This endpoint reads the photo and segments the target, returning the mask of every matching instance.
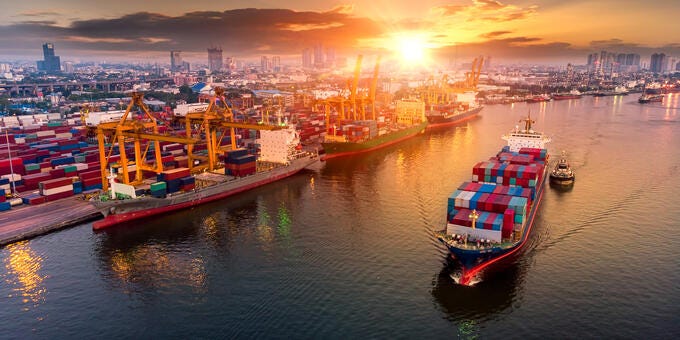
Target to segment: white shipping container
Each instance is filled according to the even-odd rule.
[[[0,176],[0,178],[4,179],[6,178],[10,180],[10,182],[16,182],[21,180],[21,175],[19,174],[13,173],[15,174],[8,174]]]
[[[43,196],[47,196],[55,194],[60,193],[71,191],[72,193],[73,189],[73,184],[63,186],[54,188],[46,189],[41,189],[39,193]]]
[[[41,131],[37,131],[36,134],[37,138],[38,137],[55,136],[55,131],[53,130],[43,130]]]
[[[57,138],[65,138],[69,139],[73,138],[72,134],[69,132],[63,132],[65,133],[61,133],[55,134],[56,139]]]

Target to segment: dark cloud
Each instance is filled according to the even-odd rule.
[[[139,12],[112,19],[96,19],[75,21],[69,27],[60,27],[49,21],[26,22],[0,27],[0,44],[7,47],[26,48],[26,44],[16,43],[22,37],[34,44],[38,40],[49,39],[62,49],[84,50],[149,51],[167,51],[173,49],[188,51],[204,51],[210,45],[220,46],[230,55],[241,56],[266,53],[289,54],[299,54],[303,48],[321,42],[329,46],[335,45],[340,50],[355,46],[358,39],[373,37],[381,34],[378,25],[369,19],[354,17],[347,13],[352,7],[342,6],[327,12],[300,12],[284,9],[256,9],[252,8],[223,11],[204,11],[192,12],[179,16],[170,16],[147,12]]]
[[[226,57],[249,58],[265,54],[298,57],[303,49],[311,47],[318,43],[336,48],[338,56],[352,56],[367,50],[359,51],[357,47],[362,40],[378,39],[401,29],[431,29],[435,22],[408,20],[386,23],[352,15],[352,6],[340,6],[324,12],[296,11],[285,9],[259,9],[249,8],[224,11],[198,11],[176,16],[147,12],[134,13],[115,18],[104,18],[74,21],[68,26],[61,26],[50,20],[32,20],[0,26],[0,43],[2,55],[30,55],[37,59],[42,58],[41,43],[53,41],[58,55],[135,60],[139,58],[166,57],[169,50],[181,50],[185,56],[206,59],[206,49],[211,46],[221,46]],[[564,42],[547,42],[533,36],[511,36],[516,32],[499,30],[482,34],[480,42],[444,47],[436,51],[443,57],[457,53],[461,56],[492,55],[498,60],[505,58],[523,59],[545,58],[585,60],[588,53],[601,50],[647,55],[656,52],[680,55],[680,44],[671,44],[658,48],[652,48],[614,38],[595,41],[584,47],[576,47]],[[474,17],[478,22],[517,20],[535,12],[535,8],[520,8],[495,1],[474,1],[470,6],[440,6],[436,10],[438,14],[447,13],[480,14]],[[451,34],[444,30],[430,38],[439,41]],[[380,46],[375,46],[370,49],[377,52]],[[35,11],[33,18],[39,17]]]
[[[36,17],[53,16],[57,16],[63,14],[56,11],[29,11],[25,12],[22,12],[19,14],[14,17]]]
[[[495,32],[491,32],[485,33],[480,35],[480,37],[489,39],[498,37],[502,35],[506,35],[512,33],[511,31],[493,31]]]
[[[671,55],[680,54],[680,43],[669,44],[657,47],[645,46],[635,43],[629,43],[617,38],[593,41],[587,46],[575,46],[566,42],[546,42],[539,38],[527,36],[519,36],[494,39],[493,35],[504,36],[511,33],[500,31],[484,34],[490,40],[472,43],[447,46],[437,51],[437,58],[449,58],[455,55],[459,58],[467,58],[471,60],[478,55],[491,56],[496,60],[501,60],[521,62],[532,62],[541,60],[546,62],[563,60],[564,63],[569,62],[580,64],[586,64],[588,54],[604,50],[617,53],[637,53],[643,58],[647,58],[653,53],[662,52]]]

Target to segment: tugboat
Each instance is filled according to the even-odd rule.
[[[565,152],[563,152],[559,160],[550,174],[550,179],[551,183],[566,186],[573,185],[575,178],[575,174],[571,168],[566,158]]]

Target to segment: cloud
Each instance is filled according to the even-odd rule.
[[[508,5],[504,5],[498,1],[486,0],[475,0],[473,1],[475,5],[475,6],[481,9],[486,10],[497,10],[502,9],[508,7]]]
[[[441,16],[453,16],[460,13],[464,12],[468,7],[467,6],[459,5],[444,5],[440,6],[432,7],[431,12],[432,12]]]
[[[169,50],[181,50],[186,58],[200,58],[206,60],[206,49],[211,46],[222,47],[225,57],[251,58],[266,54],[298,58],[303,49],[322,43],[324,47],[336,48],[336,55],[350,57],[360,53],[377,52],[386,45],[383,39],[403,30],[431,32],[428,38],[434,45],[443,46],[434,52],[444,57],[456,53],[460,56],[492,55],[497,59],[546,57],[583,59],[593,51],[604,50],[650,54],[659,50],[616,38],[593,41],[586,47],[576,47],[566,42],[545,41],[537,36],[519,34],[513,26],[495,23],[519,20],[538,12],[536,7],[522,7],[489,0],[477,0],[465,5],[453,5],[434,7],[431,11],[433,16],[423,19],[405,19],[394,22],[381,22],[374,18],[353,16],[353,5],[342,5],[327,11],[297,11],[286,9],[263,9],[247,8],[222,11],[196,11],[174,16],[149,12],[137,12],[117,17],[76,20],[66,25],[49,20],[37,20],[49,15],[49,11],[34,11],[24,17],[26,21],[0,25],[0,44],[3,55],[30,55],[37,59],[42,59],[41,45],[45,42],[54,42],[57,55],[68,56],[119,56],[130,59],[152,55],[166,57]],[[680,44],[669,44],[660,49],[672,54],[680,49]]]
[[[61,12],[53,10],[46,10],[44,11],[26,11],[22,12],[15,16],[16,17],[36,17],[55,16],[59,16],[63,14]]]
[[[490,32],[479,35],[481,36],[479,37],[491,39],[489,38],[495,38],[502,35],[506,35],[513,32],[509,31],[493,31],[495,32]]]
[[[228,55],[243,56],[268,51],[281,54],[300,54],[302,49],[320,42],[341,50],[354,47],[360,39],[374,37],[381,34],[378,24],[369,19],[350,16],[353,6],[343,5],[326,12],[301,12],[285,9],[257,9],[251,8],[222,11],[198,11],[176,16],[147,12],[134,13],[115,18],[101,18],[75,21],[64,27],[49,21],[32,22],[28,21],[0,27],[0,44],[9,48],[28,48],[27,42],[34,44],[38,41],[48,39],[55,43],[57,50],[121,50],[125,51],[146,50],[163,52],[174,49],[186,51],[204,51],[210,45],[222,46]],[[24,43],[17,42],[23,37]]]
[[[347,14],[348,15],[353,13],[354,11],[354,5],[352,4],[345,4],[336,7],[329,11],[331,13]]]
[[[524,19],[532,15],[537,13],[537,6],[530,6],[526,8],[522,8],[514,5],[508,5],[504,4],[499,1],[489,0],[473,0],[471,5],[447,5],[437,6],[431,9],[431,12],[442,17],[460,17],[469,22],[479,21],[496,22],[503,22],[514,21]]]

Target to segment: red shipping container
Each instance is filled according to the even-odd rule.
[[[47,197],[38,195],[36,195],[34,196],[27,197],[29,206],[30,205],[36,205],[41,204],[47,202]]]
[[[93,171],[89,169],[87,171],[80,173],[79,178],[82,180],[92,178],[99,178],[101,177],[101,173],[99,170],[95,170]]]
[[[513,229],[514,223],[514,219],[515,211],[512,209],[506,209],[504,212],[503,221],[502,232],[502,236],[503,238],[507,238],[511,236]]]
[[[49,171],[49,173],[52,179],[54,179],[61,178],[65,176],[65,172],[64,168],[60,168],[56,169],[53,169]]]
[[[46,196],[44,196],[48,202],[73,196],[73,191],[67,191],[65,192],[59,193]]]
[[[100,184],[101,182],[101,177],[96,177],[94,178],[82,179],[81,181],[83,185],[84,186],[88,186],[88,187],[93,185]]]
[[[189,168],[175,168],[177,169],[167,170],[163,171],[164,177],[166,181],[172,180],[184,177],[190,176],[190,172]]]
[[[42,189],[42,190],[55,188],[67,185],[74,183],[73,182],[72,178],[68,177],[65,178],[53,179],[40,182],[38,187]]]

